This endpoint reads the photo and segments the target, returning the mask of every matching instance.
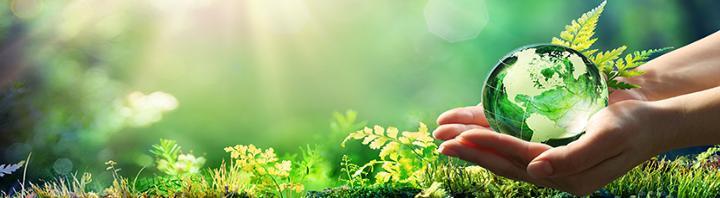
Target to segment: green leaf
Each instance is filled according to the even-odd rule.
[[[619,76],[629,78],[629,77],[633,77],[640,76],[646,73],[645,71],[639,70],[624,70],[619,73]]]
[[[666,47],[668,48],[654,49],[640,51],[636,51],[632,53],[627,54],[624,58],[625,59],[618,60],[616,65],[619,70],[621,70],[632,69],[640,66],[649,60],[650,56],[657,53],[666,51],[672,48]]]
[[[559,38],[556,37],[552,38],[552,44],[554,44],[569,47],[583,53],[587,56],[590,56],[598,50],[588,50],[597,40],[597,38],[593,38],[599,18],[604,9],[606,3],[604,0],[599,6],[588,12],[583,14],[579,19],[571,21],[570,25],[565,26],[565,30],[561,32]]]
[[[597,55],[590,57],[590,58],[594,64],[604,72],[608,72],[613,70],[614,63],[627,48],[625,45],[622,46],[612,50],[599,53]]]
[[[626,83],[621,81],[614,80],[610,80],[609,82],[608,80],[608,87],[614,89],[627,89],[640,88],[640,86],[635,84]]]

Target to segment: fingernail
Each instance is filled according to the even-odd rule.
[[[535,161],[530,163],[527,168],[528,174],[533,177],[538,178],[543,178],[552,175],[553,171],[553,169],[550,163],[544,160],[539,160],[541,161]]]
[[[457,152],[452,149],[449,149],[442,145],[438,148],[438,152],[445,155],[454,157],[457,156]]]

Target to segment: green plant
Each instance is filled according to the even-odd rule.
[[[306,189],[319,189],[324,188],[330,185],[334,185],[336,183],[331,178],[333,168],[328,159],[323,156],[323,147],[306,145],[305,147],[300,147],[300,151],[301,157],[299,163],[293,163],[294,166],[291,172],[292,178],[301,178],[297,180],[302,182]]]
[[[362,140],[362,144],[366,145],[370,148],[375,150],[379,149],[378,160],[373,160],[358,168],[352,176],[355,177],[360,176],[365,169],[373,167],[378,164],[381,165],[381,170],[375,174],[376,184],[406,184],[412,186],[420,186],[422,181],[437,163],[438,155],[436,151],[437,147],[429,133],[427,127],[424,123],[420,123],[420,125],[416,132],[400,132],[397,128],[393,127],[384,128],[376,125],[372,129],[367,127],[361,130],[351,133],[347,137],[340,145],[344,147],[347,140]]]
[[[359,165],[352,163],[348,156],[349,155],[343,155],[341,160],[340,167],[341,175],[339,176],[339,180],[350,187],[363,186],[370,184],[370,181],[366,178],[370,171],[366,170],[368,169],[361,170]]]
[[[345,113],[333,112],[333,119],[330,125],[331,129],[334,133],[344,135],[352,131],[356,131],[356,130],[360,129],[366,125],[366,121],[357,121],[357,112],[352,110],[346,110]]]
[[[153,145],[150,151],[155,157],[156,166],[158,170],[168,175],[180,175],[195,174],[199,173],[206,160],[202,157],[196,157],[191,154],[182,153],[181,147],[173,140],[161,139],[159,144]]]
[[[680,158],[672,161],[659,159],[652,159],[633,169],[607,186],[606,189],[611,193],[618,196],[626,197],[635,195],[638,196],[644,195],[654,197],[664,195],[668,195],[676,197],[717,197],[720,193],[720,172],[716,166],[694,166],[698,163],[705,164],[706,162],[691,160],[687,158]],[[701,155],[704,155],[714,152],[711,150]]]
[[[216,191],[222,192],[225,194],[248,194],[251,192],[246,189],[250,185],[252,174],[241,170],[241,168],[235,164],[236,163],[231,162],[229,168],[226,162],[223,162],[219,168],[213,169],[211,170],[212,182],[212,189]]]
[[[258,148],[252,145],[238,145],[231,147],[226,147],[225,151],[230,153],[232,160],[230,166],[230,170],[225,173],[236,174],[242,172],[249,173],[247,176],[249,180],[249,186],[245,187],[236,187],[251,195],[264,196],[270,196],[275,195],[280,197],[291,196],[295,193],[300,193],[304,191],[304,186],[291,178],[292,162],[287,160],[279,161],[275,153],[273,148],[263,150]]]
[[[76,174],[72,175],[70,179],[58,179],[54,182],[47,182],[42,185],[31,184],[31,188],[33,189],[34,193],[41,197],[87,197],[92,198],[99,197],[97,193],[91,192],[87,192],[87,188],[88,184],[92,182],[92,175],[89,173],[83,173],[79,179]]]
[[[442,183],[438,182],[433,182],[430,186],[430,187],[424,189],[419,193],[414,197],[416,198],[444,198],[447,196],[447,192],[442,188]]]
[[[134,194],[131,189],[126,178],[122,177],[119,173],[121,169],[117,167],[117,162],[110,160],[105,163],[107,172],[110,171],[113,177],[112,185],[105,189],[104,193],[106,197],[138,197],[141,195]]]
[[[498,176],[483,168],[438,156],[435,150],[437,146],[432,140],[425,125],[421,123],[416,132],[400,132],[397,128],[376,126],[351,133],[342,144],[352,140],[361,140],[362,144],[379,151],[378,158],[360,166],[352,163],[348,155],[343,155],[340,165],[344,186],[317,191],[305,191],[306,184],[313,179],[329,179],[319,147],[301,146],[299,155],[291,155],[281,160],[272,148],[261,149],[251,145],[239,145],[225,148],[232,160],[220,166],[198,174],[176,175],[165,175],[129,180],[120,174],[121,170],[113,160],[105,163],[112,176],[111,185],[100,192],[92,192],[88,186],[93,180],[90,174],[75,175],[46,182],[40,185],[30,183],[31,188],[13,194],[1,193],[5,197],[231,197],[421,197],[575,197],[564,192]],[[675,160],[652,159],[633,169],[604,188],[594,193],[590,197],[717,197],[720,193],[720,158],[718,154],[720,147],[714,147],[692,159],[683,157]],[[173,141],[164,140],[155,148],[158,155],[179,156],[181,152],[180,147]],[[367,177],[374,175],[374,181]]]
[[[184,185],[183,181],[180,177],[174,176],[164,175],[162,176],[158,176],[140,179],[134,185],[136,191],[152,196],[165,197],[169,197],[182,191]]]
[[[441,183],[445,191],[452,197],[553,197],[564,193],[553,189],[539,187],[529,183],[513,180],[498,176],[483,168],[478,166],[472,166],[458,165],[452,162],[448,162],[434,170],[435,174],[429,180],[435,183]]]
[[[697,155],[695,159],[695,163],[693,166],[693,168],[697,169],[709,164],[716,164],[715,168],[718,168],[717,165],[719,161],[717,154],[720,153],[720,146],[715,146],[710,148],[706,151]]]
[[[565,30],[560,33],[559,37],[553,37],[551,43],[554,44],[568,47],[574,49],[588,57],[598,68],[601,72],[605,74],[608,87],[614,89],[626,89],[639,88],[639,85],[618,81],[617,77],[629,78],[644,75],[644,71],[635,69],[650,59],[651,55],[665,51],[671,48],[643,50],[628,53],[622,58],[621,58],[627,47],[624,45],[615,49],[598,53],[599,49],[591,49],[592,45],[599,39],[594,37],[599,18],[605,7],[607,1],[603,1],[599,6],[588,12],[583,14],[579,19],[571,21],[571,24],[565,26]]]
[[[355,185],[303,193],[296,190],[303,187],[300,183],[313,168],[306,161],[315,161],[313,151],[307,147],[301,163],[293,164],[291,169],[287,169],[289,161],[280,161],[275,155],[272,149],[261,149],[248,145],[229,148],[233,160],[229,169],[224,164],[209,172],[212,181],[201,174],[181,176],[165,175],[141,179],[137,182],[130,182],[119,174],[121,171],[113,161],[106,162],[107,168],[113,175],[113,183],[102,192],[92,192],[87,187],[93,180],[89,173],[48,181],[41,185],[31,184],[31,188],[12,195],[2,194],[7,197],[179,197],[287,197],[291,196],[322,197],[573,197],[572,195],[559,191],[501,177],[479,166],[470,166],[450,160],[436,159],[437,166],[428,169],[422,182],[429,185],[423,187],[404,185],[392,180],[385,183],[371,183],[368,179]],[[717,152],[720,147],[715,147],[693,159],[683,158],[672,160],[652,159],[635,168],[601,190],[594,193],[591,197],[606,197],[610,196],[629,197],[715,197],[720,194],[720,175]],[[362,168],[349,162],[345,156],[342,165],[349,167],[347,173],[360,170],[367,173],[371,172],[373,165]]]

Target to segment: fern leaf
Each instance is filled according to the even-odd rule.
[[[362,144],[366,145],[370,143],[377,138],[379,137],[375,135],[369,135],[367,136],[363,139]]]
[[[355,177],[361,176],[364,171],[368,168],[372,168],[374,165],[378,163],[378,161],[376,160],[372,160],[370,161],[364,165],[360,167],[354,172],[352,176]]]
[[[400,144],[399,144],[396,142],[391,142],[387,144],[381,149],[381,150],[378,156],[383,160],[385,160],[386,157],[395,158],[392,160],[396,160],[397,158],[397,152],[398,152],[400,148]]]
[[[427,125],[421,122],[419,122],[418,132],[421,133],[429,135],[428,130],[428,129]]]
[[[668,50],[672,48],[663,48],[659,49],[653,49],[640,51],[636,51],[632,53],[627,54],[623,60],[622,61],[618,61],[617,67],[620,69],[632,69],[638,67],[643,64],[649,59],[651,55]]]
[[[592,50],[587,50],[583,52],[583,55],[586,55],[587,57],[591,56],[600,50],[596,49],[590,49]]]
[[[626,83],[621,81],[614,80],[610,80],[609,82],[608,80],[608,87],[615,89],[627,89],[640,88],[640,86],[635,84]]]
[[[627,48],[626,46],[622,46],[612,50],[599,53],[597,55],[590,57],[591,61],[596,64],[597,67],[601,69],[605,72],[608,72],[613,70],[614,63]]]
[[[361,131],[358,131],[351,133],[342,141],[341,146],[341,147],[345,147],[346,142],[350,140],[356,140],[363,139],[365,136],[366,135],[363,130],[359,130]]]
[[[388,137],[395,139],[397,139],[397,136],[399,132],[399,129],[398,129],[394,127],[388,127],[386,132]]]
[[[374,133],[377,135],[383,136],[385,132],[385,129],[383,127],[376,125],[375,124],[373,131],[374,129]]]
[[[621,71],[619,74],[619,76],[626,77],[626,78],[640,76],[646,73],[645,71],[639,70],[624,70],[626,71]]]
[[[0,177],[2,177],[6,175],[9,175],[16,171],[24,165],[25,161],[22,161],[16,164],[0,164]]]
[[[383,171],[376,173],[376,182],[381,183],[385,183],[389,182],[392,176],[390,173]]]
[[[604,1],[599,6],[588,12],[583,14],[579,19],[571,21],[571,24],[566,26],[564,31],[559,34],[560,38],[552,38],[552,44],[565,46],[576,50],[588,56],[596,52],[598,50],[587,50],[598,40],[594,36],[599,18],[604,9],[606,2]]]
[[[374,150],[379,149],[385,145],[388,141],[388,139],[383,137],[378,137],[368,145],[370,148]]]
[[[561,39],[554,37],[553,36],[551,43],[557,45],[558,45],[569,47],[570,45],[570,43]]]

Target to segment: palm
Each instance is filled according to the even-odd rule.
[[[628,114],[624,112],[643,106],[641,101],[647,101],[647,97],[638,90],[615,90],[609,96],[609,107],[597,113],[592,123],[593,133],[587,134],[582,139],[565,146],[554,148],[541,143],[529,142],[504,134],[493,132],[483,112],[482,105],[459,108],[443,113],[438,119],[439,126],[433,134],[438,139],[447,141],[440,145],[440,152],[447,155],[457,157],[480,165],[500,175],[508,177],[532,182],[538,184],[572,191],[582,194],[598,185],[611,180],[618,175],[608,174],[598,174],[606,170],[601,169],[595,170],[580,165],[560,168],[560,170],[577,170],[576,174],[584,170],[591,170],[570,178],[562,178],[557,181],[547,180],[539,180],[530,175],[526,171],[531,162],[536,162],[540,155],[547,157],[556,155],[576,158],[589,164],[596,164],[607,158],[600,156],[596,159],[579,159],[583,156],[598,156],[597,154],[587,155],[577,155],[578,152],[588,152],[593,153],[599,149],[603,151],[608,150],[606,146],[612,147],[614,145],[596,143],[602,139],[605,143],[620,141],[616,139],[607,140],[601,137],[622,138],[624,133],[611,132],[603,123],[609,123],[626,128],[631,125],[624,125],[618,117]],[[592,185],[586,185],[578,187],[572,185],[582,185],[581,182],[571,182],[577,178],[593,177],[604,178]],[[630,168],[637,163],[633,161],[618,165],[613,169],[621,172]],[[538,165],[530,168],[537,169]]]

